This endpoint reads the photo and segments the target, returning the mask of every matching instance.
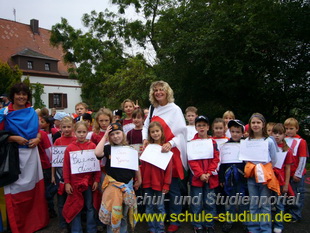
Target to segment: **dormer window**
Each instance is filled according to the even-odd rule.
[[[45,71],[50,71],[50,63],[45,63]]]
[[[33,68],[33,62],[31,61],[27,61],[27,68],[32,70]]]

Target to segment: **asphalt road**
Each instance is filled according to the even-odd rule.
[[[303,217],[302,221],[295,223],[285,223],[285,227],[283,232],[292,233],[310,233],[310,226],[309,228],[310,216],[310,175],[308,174],[306,178],[305,187],[305,202],[303,212]],[[37,232],[44,233],[50,233],[59,232],[58,224],[58,220],[59,219],[55,218],[50,220],[50,224],[45,228]],[[188,223],[183,223],[177,232],[178,233],[188,233],[193,232],[193,229],[191,224],[187,222]],[[142,222],[136,224],[135,232],[140,233],[146,233],[148,228],[147,229],[147,224],[145,222],[140,223]],[[243,233],[242,225],[240,223],[236,223],[230,232],[235,233]],[[219,222],[215,222],[215,228],[216,232],[222,232],[221,227],[223,223]]]

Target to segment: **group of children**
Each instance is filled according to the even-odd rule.
[[[252,218],[258,214],[266,214],[270,216],[272,207],[269,201],[257,204],[253,201],[239,204],[227,203],[222,208],[212,199],[218,195],[228,198],[233,196],[270,198],[274,196],[278,198],[284,195],[295,196],[299,195],[298,202],[288,205],[278,202],[274,205],[277,214],[287,212],[291,214],[291,221],[300,221],[304,199],[304,183],[306,159],[308,155],[306,141],[299,137],[297,133],[299,128],[298,121],[293,118],[288,118],[285,122],[272,125],[270,135],[267,134],[267,123],[263,115],[256,113],[252,115],[247,126],[235,118],[231,111],[225,112],[222,118],[216,118],[211,125],[207,116],[198,115],[196,107],[188,107],[185,112],[185,117],[188,123],[187,129],[189,176],[190,191],[188,192],[191,197],[202,197],[200,202],[190,202],[190,212],[195,215],[203,213],[212,215],[211,221],[191,221],[195,232],[214,232],[214,220],[224,213],[236,214],[245,212],[250,213],[251,217],[243,222],[244,228],[247,232],[283,232],[283,220],[277,220],[272,224],[271,219],[259,220]],[[42,137],[39,147],[43,170],[45,171],[46,195],[49,205],[50,215],[53,216],[53,187],[57,186],[57,201],[60,226],[63,232],[68,232],[70,222],[71,232],[82,232],[81,214],[86,214],[86,223],[87,232],[97,232],[97,227],[101,224],[98,220],[107,225],[107,232],[127,232],[128,221],[133,228],[135,221],[133,216],[137,211],[135,192],[143,193],[144,197],[160,197],[168,193],[172,177],[172,160],[164,170],[151,163],[144,161],[139,161],[139,170],[111,166],[111,147],[133,145],[142,154],[142,133],[143,123],[147,114],[132,101],[127,98],[122,105],[125,116],[113,115],[112,111],[106,108],[100,109],[95,115],[94,120],[88,117],[87,104],[81,103],[76,104],[76,120],[64,113],[58,113],[53,117],[59,121],[53,134],[49,139],[43,140],[53,129],[44,125],[45,118],[41,116]],[[70,152],[78,151],[82,153],[87,150],[94,150],[102,171],[71,174]],[[51,168],[48,141],[55,146],[67,146],[64,155],[63,167]],[[148,129],[148,143],[162,145],[165,141],[163,128],[159,122],[150,122]],[[165,202],[146,202],[145,214],[165,214]],[[165,232],[164,220],[148,222],[149,232]],[[206,158],[193,155],[195,151],[189,146],[193,141],[206,148]],[[222,228],[222,232],[229,232],[233,227],[234,220],[225,218]],[[260,152],[252,154],[254,149]],[[210,129],[214,135],[209,135]],[[235,158],[230,160],[229,155]]]

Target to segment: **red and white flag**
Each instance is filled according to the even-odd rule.
[[[151,121],[155,121],[160,122],[164,130],[165,138],[166,138],[166,142],[170,141],[173,147],[171,150],[174,153],[172,158],[173,164],[173,176],[177,176],[182,179],[184,178],[184,173],[183,168],[188,169],[187,159],[186,152],[186,144],[187,146],[186,136],[187,132],[185,120],[182,111],[176,104],[172,103],[168,103],[167,105],[163,106],[159,106],[154,109]],[[149,118],[147,118],[144,123],[143,135],[143,139],[147,139],[147,131],[149,124]],[[148,111],[151,112],[151,110]]]
[[[32,233],[48,225],[49,220],[47,204],[45,197],[45,188],[41,164],[37,147],[32,149],[28,148],[20,148],[19,151],[20,165],[21,173],[17,181],[4,187],[5,196],[8,215],[11,229],[13,233]]]

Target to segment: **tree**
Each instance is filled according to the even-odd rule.
[[[106,105],[118,109],[120,106],[120,100],[124,100],[127,98],[131,99],[134,101],[138,100],[140,107],[149,107],[149,88],[152,82],[156,80],[156,77],[152,69],[147,65],[145,61],[141,55],[133,58],[129,58],[126,64],[118,69],[113,75],[108,76],[106,80],[102,84],[103,88],[102,91],[102,95],[105,95],[107,100]],[[116,91],[106,91],[104,90],[118,90]]]
[[[82,85],[82,100],[89,104],[91,108],[98,109],[104,105],[105,101],[102,96],[98,95],[102,87],[100,85],[106,78],[109,75],[114,74],[117,69],[122,65],[125,64],[125,59],[123,56],[123,49],[120,43],[115,40],[107,40],[97,33],[91,30],[83,34],[81,30],[76,30],[68,24],[66,19],[62,18],[61,22],[52,27],[51,44],[55,46],[61,45],[65,53],[64,62],[75,63],[78,67],[69,69],[70,77],[77,78]]]
[[[0,78],[1,82],[0,89],[0,94],[5,93],[9,93],[11,87],[16,83],[21,82],[22,71],[17,67],[19,66],[15,66],[12,68],[6,63],[4,63],[0,61]]]
[[[30,85],[33,93],[34,103],[33,105],[35,109],[39,108],[40,109],[44,107],[45,107],[45,106],[41,98],[41,96],[44,92],[44,85],[39,83],[35,83],[35,84]]]

